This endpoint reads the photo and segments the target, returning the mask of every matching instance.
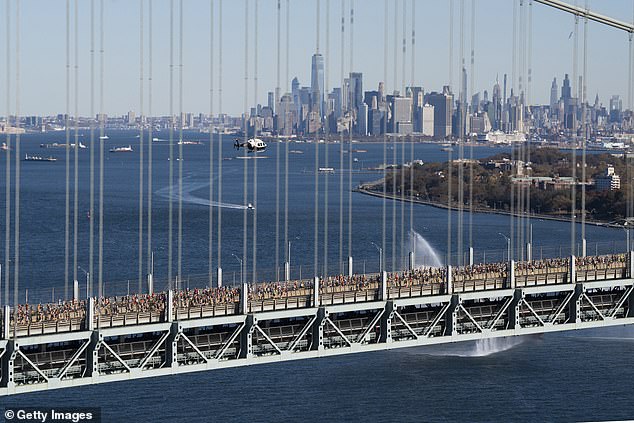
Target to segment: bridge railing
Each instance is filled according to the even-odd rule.
[[[90,328],[103,328],[209,317],[222,316],[277,310],[292,309],[400,298],[415,297],[532,286],[565,284],[631,277],[633,264],[629,253],[579,258],[550,259],[513,263],[497,263],[456,268],[426,269],[388,273],[385,280],[378,274],[330,277],[315,281],[307,280],[249,285],[245,293],[238,287],[224,287],[174,291],[151,294],[138,294],[87,301],[71,301],[40,305],[20,305],[16,308],[5,307],[2,311],[2,337],[17,337],[86,330]],[[168,299],[172,297],[172,315],[168,317]],[[90,314],[93,320],[89,326],[85,319]],[[319,293],[315,296],[315,283],[318,283]],[[242,303],[244,294],[248,295],[243,307]]]

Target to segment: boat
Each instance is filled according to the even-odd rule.
[[[109,139],[109,136],[107,135],[102,135],[104,136],[100,136],[99,139],[105,140]]]
[[[0,146],[0,150],[4,151],[8,151],[9,149],[6,143],[3,142]]]
[[[335,173],[335,172],[334,168],[330,167],[320,167],[319,170],[320,173]]]
[[[358,158],[353,158],[353,162],[358,162],[359,161]]]
[[[452,152],[454,151],[453,148],[449,147],[448,147],[441,148],[441,151],[446,152]]]
[[[129,152],[133,152],[133,150],[131,146],[130,145],[126,147],[124,146],[123,146],[111,148],[109,151],[112,153]]]
[[[198,141],[189,141],[183,140],[178,142],[177,145],[202,145],[202,142]]]
[[[66,148],[67,144],[54,142],[55,143],[48,143],[40,144],[40,148]],[[78,144],[78,148],[81,149],[86,149],[87,147],[86,145],[80,142]],[[69,144],[68,144],[68,148],[72,149],[75,148],[76,144],[75,143],[71,143]]]
[[[50,156],[48,157],[36,156],[30,156],[26,153],[25,156],[24,161],[28,161],[45,162],[54,162],[58,159]]]
[[[252,203],[248,203],[247,208],[247,209],[252,210],[254,210],[254,207]]]
[[[292,154],[304,154],[304,152],[300,150],[290,150],[289,153]]]

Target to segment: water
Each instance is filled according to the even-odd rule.
[[[106,421],[154,422],[159,420],[198,422],[221,421],[508,421],[547,421],[612,420],[634,418],[631,390],[634,368],[628,364],[634,351],[634,332],[627,327],[548,336],[377,352],[91,386],[0,399],[0,405],[101,406]],[[223,164],[223,197],[220,205],[208,196],[208,144],[184,146],[184,249],[183,262],[184,274],[203,274],[208,271],[208,206],[223,206],[223,269],[229,278],[240,266],[231,254],[241,254],[243,160],[238,160],[227,136]],[[34,291],[55,288],[58,295],[63,286],[64,234],[64,161],[53,163],[23,163],[21,287]],[[104,257],[105,281],[136,279],[137,249],[138,140],[135,132],[110,133],[105,147],[131,144],[136,152],[127,154],[106,154],[106,185]],[[290,147],[305,154],[290,154],[289,236],[294,277],[311,273],[313,246],[314,145],[298,143]],[[271,275],[275,264],[275,181],[276,153],[285,147],[271,142],[264,159],[258,161],[258,269]],[[356,271],[378,271],[378,254],[371,242],[381,245],[382,199],[353,193],[353,251]],[[167,265],[168,147],[154,142],[154,248],[157,279],[165,275]],[[436,251],[436,260],[443,263],[446,253],[446,210],[416,204],[413,212],[417,243],[425,241],[429,249],[417,248],[419,254]],[[501,260],[507,244],[498,232],[508,233],[510,221],[507,216],[478,214],[473,216],[476,260]],[[556,254],[569,252],[570,224],[537,220],[533,221],[534,257]],[[329,268],[333,271],[339,266],[339,174],[319,176],[321,188],[329,177]],[[88,235],[88,172],[89,149],[80,151],[79,264],[87,269]],[[620,230],[588,226],[589,253],[617,251],[626,234]],[[356,153],[355,171],[380,165],[383,155],[382,144],[356,145],[368,153]],[[63,133],[23,136],[23,153],[41,154],[39,143],[64,142]],[[447,154],[434,145],[416,145],[416,158],[426,162],[446,160]],[[408,246],[409,225],[405,223],[401,238],[400,207],[397,203],[397,255]],[[380,178],[380,174],[364,170],[353,174],[353,184]],[[338,169],[339,145],[330,145],[327,164]],[[391,263],[391,205],[389,201],[386,262]],[[485,157],[501,151],[494,148],[476,148],[476,157]],[[0,192],[4,193],[4,153],[0,153]],[[206,143],[207,134],[186,133],[185,138]],[[4,194],[0,196],[0,222],[4,221]],[[347,223],[344,223],[344,260],[347,255]],[[47,150],[52,154],[62,159],[64,150]],[[283,260],[285,248],[280,246],[279,253]],[[321,255],[324,240],[321,236],[319,246]],[[319,145],[322,161],[325,146]],[[154,136],[167,140],[167,133]],[[320,208],[321,225],[325,215]],[[246,161],[251,170],[254,160]],[[2,224],[0,238],[5,238]]]

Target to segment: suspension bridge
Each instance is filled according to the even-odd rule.
[[[136,287],[111,294],[105,293],[104,230],[104,152],[106,136],[103,114],[104,82],[104,1],[90,1],[90,114],[95,117],[96,90],[100,92],[99,119],[89,120],[89,233],[85,293],[80,291],[79,150],[78,2],[66,1],[66,58],[64,286],[55,300],[34,305],[20,287],[21,134],[7,135],[5,217],[5,244],[0,321],[0,396],[36,391],[231,367],[445,343],[632,324],[634,320],[634,256],[629,240],[623,251],[604,255],[587,255],[585,189],[582,184],[582,210],[575,210],[577,193],[572,189],[570,254],[535,260],[530,229],[530,187],[512,187],[507,260],[476,263],[472,213],[465,224],[464,213],[473,211],[473,168],[465,166],[467,83],[462,80],[459,93],[458,182],[451,183],[453,161],[449,155],[447,251],[444,267],[417,267],[415,251],[407,251],[402,242],[407,227],[413,231],[414,193],[406,193],[405,172],[392,179],[392,195],[383,183],[381,233],[378,273],[356,272],[353,260],[353,154],[344,168],[344,148],[352,152],[353,131],[314,131],[313,275],[296,278],[291,275],[291,237],[289,233],[289,144],[275,138],[275,225],[267,228],[267,236],[275,239],[273,251],[266,252],[274,259],[273,282],[264,282],[258,239],[258,160],[242,160],[242,204],[229,203],[222,190],[224,124],[209,123],[209,199],[200,203],[208,207],[208,274],[200,286],[183,287],[184,200],[190,192],[184,187],[183,58],[183,2],[170,1],[168,162],[169,184],[158,192],[153,186],[153,130],[152,117],[153,43],[152,1],[139,1],[139,109],[142,117],[147,105],[149,123],[139,130],[138,246]],[[513,80],[526,102],[520,114],[530,113],[532,0],[514,1]],[[582,105],[586,104],[588,20],[628,33],[630,52],[629,95],[632,91],[632,25],[558,0],[533,0],[574,17],[574,78],[577,82],[579,19],[584,21]],[[251,83],[257,104],[259,53],[259,0],[244,1],[244,110],[242,135],[247,143]],[[416,72],[415,0],[394,3],[394,32],[402,25],[402,48],[394,35],[393,88],[406,91],[406,53],[410,45],[412,87]],[[210,0],[210,116],[223,114],[223,0]],[[7,110],[11,110],[10,93],[15,94],[14,114],[6,119],[20,122],[20,0],[7,1],[7,68],[13,62],[15,78],[7,71]],[[240,283],[229,286],[223,273],[223,219],[227,218],[223,203],[242,213],[242,224],[229,229],[241,242],[241,254],[231,254],[240,264]],[[158,193],[168,200],[165,286],[158,289],[155,274],[154,197]],[[276,0],[276,105],[281,101],[282,56],[288,83],[290,55],[289,0],[285,3],[286,27],[282,18],[282,0]],[[329,174],[320,175],[319,168],[329,168],[328,144],[339,138],[338,229],[327,227],[334,214],[329,203]],[[344,79],[346,35],[349,35],[349,71],[354,70],[354,0],[341,2],[341,83]],[[573,179],[576,171],[577,145],[582,149],[580,181],[586,182],[587,120],[582,106],[582,121],[573,133]],[[316,55],[321,55],[321,5],[325,3],[325,58],[330,56],[330,0],[316,1]],[[460,69],[465,70],[465,0],[459,1]],[[383,79],[388,82],[389,20],[390,2],[385,2]],[[393,146],[392,164],[406,163],[407,147],[414,163],[414,142],[411,136],[399,149]],[[450,1],[450,75],[454,68],[454,0]],[[471,74],[475,65],[475,1],[471,4]],[[328,234],[338,231],[338,254],[333,272]],[[387,119],[383,119],[383,165],[389,163]],[[530,162],[530,141],[514,152],[514,159]],[[407,16],[412,10],[411,41],[407,43]],[[629,218],[634,212],[631,194],[628,200]],[[453,209],[458,208],[457,224],[452,227]],[[325,89],[332,83],[326,70]],[[575,230],[581,226],[581,247]],[[174,108],[175,96],[178,100],[178,120]],[[325,151],[320,150],[320,139],[325,138]],[[403,75],[397,75],[399,56]],[[383,178],[387,182],[388,170],[384,165]],[[451,189],[457,187],[457,203]],[[285,29],[285,52],[281,31]]]

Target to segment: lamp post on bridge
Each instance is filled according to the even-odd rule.
[[[243,260],[236,255],[232,253],[232,256],[237,259],[237,260],[240,264],[240,283],[242,284],[244,283],[243,274]]]
[[[92,293],[90,289],[90,282],[89,284],[90,277],[90,273],[85,270],[80,266],[78,266],[78,270],[82,271],[86,276],[86,285],[87,283],[86,290],[86,298],[89,298]]]
[[[500,232],[497,233],[506,239],[505,240],[507,241],[507,260],[511,261],[509,260],[511,260],[510,254],[511,256],[511,243],[510,238]]]
[[[373,242],[370,243],[376,248],[379,253],[379,262],[380,272],[382,275],[383,269],[383,249]]]

